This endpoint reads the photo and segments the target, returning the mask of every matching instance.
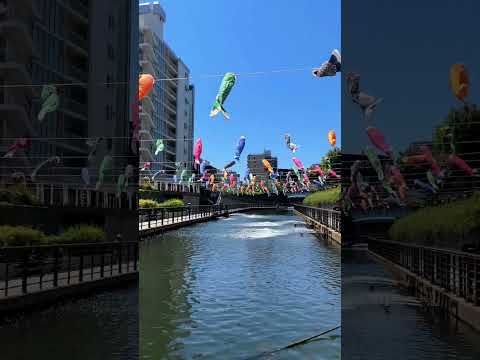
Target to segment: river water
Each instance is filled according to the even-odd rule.
[[[480,359],[480,334],[465,324],[435,310],[426,308],[414,297],[409,295],[407,291],[398,286],[389,272],[364,251],[343,250],[342,255],[342,359],[347,360],[367,359],[372,360],[404,360],[427,359],[437,360],[450,359]]]
[[[68,301],[45,310],[0,318],[0,359],[13,360],[49,359],[53,360],[220,359],[339,359],[341,350],[343,359],[395,360],[432,359],[480,359],[480,334],[463,324],[424,308],[418,301],[396,285],[391,275],[363,251],[343,251],[340,282],[340,250],[318,239],[291,213],[275,213],[259,212],[234,216],[178,230],[144,242],[141,249],[140,293],[136,286],[104,292],[78,300]],[[313,342],[269,356],[253,357],[257,354],[276,349],[334,327],[340,323],[340,302],[343,331],[336,331]]]
[[[197,225],[166,234],[145,242],[141,250],[140,301],[140,358],[153,360],[168,359],[244,359],[285,346],[300,339],[307,338],[340,324],[340,250],[320,240],[304,226],[300,218],[289,212],[279,213],[260,212],[233,215],[229,218]],[[256,359],[340,359],[340,329],[316,341],[268,356],[261,356]]]
[[[61,360],[129,360],[138,359],[138,286],[131,286],[126,288],[100,293],[77,300],[62,303],[44,310],[6,317],[0,319],[0,360],[27,360],[38,359]]]

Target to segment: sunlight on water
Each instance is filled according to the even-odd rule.
[[[151,240],[142,245],[142,255],[140,309],[141,357],[147,359],[244,359],[266,351],[271,351],[336,326],[340,323],[340,253],[337,248],[329,246],[304,227],[299,219],[291,213],[263,213],[238,214],[226,219],[182,229]],[[319,340],[288,351],[283,351],[271,357],[277,359],[338,359],[340,354],[340,330]]]

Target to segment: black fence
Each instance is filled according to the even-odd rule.
[[[299,212],[313,220],[337,232],[341,232],[341,212],[336,210],[298,205],[295,205],[294,208]]]
[[[224,205],[204,205],[194,206],[172,207],[164,207],[148,209],[139,209],[139,229],[144,230],[198,219],[219,216],[246,209],[259,209],[272,208],[273,204],[255,203],[244,203],[246,204]]]
[[[0,298],[9,296],[22,295],[33,292],[86,282],[138,271],[138,242],[110,242],[93,244],[14,247],[5,247],[0,249]]]
[[[368,243],[369,250],[398,265],[404,268],[435,285],[475,305],[480,305],[480,300],[479,284],[480,280],[480,255],[466,253],[458,251],[413,245],[373,238],[369,236]]]

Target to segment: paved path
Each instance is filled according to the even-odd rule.
[[[157,220],[139,222],[139,229],[141,234],[147,232],[159,231],[164,230],[175,228],[200,222],[230,214],[241,212],[243,211],[261,209],[259,210],[272,209],[276,209],[276,207],[263,207],[259,208],[253,207],[245,207],[234,209],[229,209],[228,211],[218,212],[214,214],[210,213],[206,214],[207,215],[201,214],[190,215],[186,214],[182,216],[164,218],[163,223],[161,219]]]
[[[56,287],[53,282],[54,274],[52,273],[45,274],[41,277],[38,275],[29,276],[27,279],[27,294],[36,293],[60,287],[74,286],[83,283],[95,281],[124,274],[130,274],[135,273],[139,270],[134,270],[134,262],[127,263],[123,263],[121,273],[118,264],[112,266],[108,265],[104,266],[104,277],[101,276],[101,266],[83,269],[83,279],[80,283],[80,270],[71,270],[69,275],[68,271],[58,273],[58,286]],[[17,278],[15,279],[9,279],[8,284],[3,280],[0,281],[0,301],[5,299],[23,295],[25,295],[22,290],[22,278]],[[4,290],[7,286],[8,291]]]

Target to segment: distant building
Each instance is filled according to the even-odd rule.
[[[290,169],[279,168],[277,171],[279,176],[279,180],[284,181],[286,180],[288,172],[294,172],[292,171],[294,170]]]
[[[264,159],[268,160],[275,172],[278,167],[278,162],[277,157],[273,157],[270,150],[264,150],[264,152],[259,154],[249,154],[247,158],[247,165],[252,175],[257,176],[257,180],[266,180],[268,177],[268,172],[264,168],[262,161]]]
[[[431,151],[432,147],[432,141],[418,141],[416,142],[412,142],[407,148],[404,154],[405,155],[412,155],[421,153],[420,148],[422,146],[427,146]]]
[[[156,79],[174,78],[179,80],[167,81],[157,81],[153,91],[142,102],[140,115],[141,119],[141,133],[140,162],[153,162],[152,170],[166,170],[172,177],[175,171],[175,162],[180,162],[187,165],[187,169],[191,171],[193,156],[194,115],[194,87],[189,82],[189,69],[175,54],[166,43],[163,36],[166,19],[166,14],[158,1],[143,2],[139,5],[140,19],[139,23],[140,27],[140,72],[152,74]],[[157,139],[163,139],[165,146],[164,151],[154,155],[154,144]]]

